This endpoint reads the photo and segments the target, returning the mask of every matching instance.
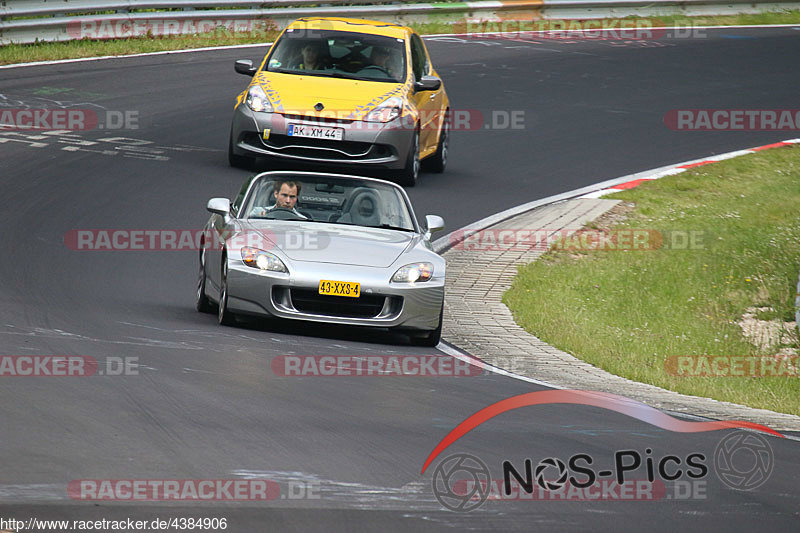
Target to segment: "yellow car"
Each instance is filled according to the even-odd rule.
[[[432,65],[423,40],[414,30],[391,23],[345,18],[302,18],[291,23],[276,40],[258,68],[249,60],[236,60],[235,71],[253,77],[250,85],[237,97],[229,143],[229,162],[234,166],[252,167],[257,160],[266,161],[271,168],[283,168],[296,164],[388,174],[402,185],[412,186],[416,183],[422,163],[433,172],[443,172],[446,166],[449,136],[449,101],[442,82]]]

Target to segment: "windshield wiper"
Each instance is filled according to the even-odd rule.
[[[350,75],[352,76],[348,76],[348,79],[353,79],[361,81],[382,82],[399,83],[399,81],[393,78],[387,77],[380,78],[360,76]]]
[[[350,79],[350,77],[342,73],[333,71],[324,71],[314,70],[310,71],[299,69],[291,69],[273,68],[268,71],[272,72],[285,73],[291,74],[312,76],[329,77],[339,78]]]
[[[404,227],[399,227],[388,224],[382,224],[379,226],[366,226],[369,227],[374,227],[384,229],[396,230],[400,231],[411,232],[415,232],[415,230],[406,228]]]
[[[324,76],[344,79],[348,79],[362,81],[386,81],[386,78],[375,78],[359,76],[343,72],[333,71],[321,71],[319,75]]]
[[[399,81],[393,78],[377,78],[358,76],[346,73],[334,71],[308,71],[296,69],[270,68],[269,67],[268,72],[286,73],[290,74],[326,77],[345,79],[349,79],[361,81],[369,81],[386,82],[399,83]]]
[[[350,222],[340,222],[331,222],[332,224],[349,226],[367,228],[386,229],[402,231],[407,232],[412,232],[416,233],[415,230],[402,227],[399,227],[387,224],[382,224],[378,226],[358,224]]]

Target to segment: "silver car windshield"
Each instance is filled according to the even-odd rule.
[[[405,40],[383,36],[341,31],[323,30],[298,30],[288,30],[282,35],[271,53],[267,63],[267,71],[274,72],[397,83],[404,81],[406,76],[406,65]]]
[[[265,176],[254,181],[240,213],[241,218],[317,222],[392,229],[404,231],[415,231],[411,213],[401,192],[394,186],[366,180],[343,178],[300,176],[297,180],[290,176],[277,179],[273,176]]]

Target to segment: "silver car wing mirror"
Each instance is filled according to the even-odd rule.
[[[430,238],[434,233],[441,231],[445,229],[445,222],[443,218],[437,215],[426,215],[425,220],[427,228],[425,235],[426,235],[426,238]]]
[[[230,215],[230,200],[226,198],[211,198],[207,204],[207,210],[212,213],[220,215],[226,218]]]

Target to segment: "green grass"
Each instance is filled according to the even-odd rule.
[[[759,350],[745,338],[737,322],[749,307],[769,307],[774,310],[757,314],[760,319],[780,318],[784,322],[794,321],[794,302],[800,258],[800,147],[788,147],[740,157],[643,184],[637,188],[610,196],[636,205],[617,227],[628,228],[702,232],[702,245],[694,249],[671,249],[667,245],[656,250],[575,252],[552,250],[536,262],[521,268],[512,288],[503,296],[520,326],[547,342],[613,374],[680,392],[800,415],[800,377],[745,378],[741,377],[689,378],[674,376],[664,370],[669,355],[773,355],[781,346]]]
[[[242,44],[255,44],[269,42],[277,36],[278,32],[273,30],[266,30],[240,34],[221,30],[203,34],[166,37],[142,37],[123,39],[97,40],[87,40],[49,43],[15,44],[0,46],[0,64],[9,64],[27,62],[103,56],[108,56]],[[753,15],[710,16],[702,17],[671,16],[659,17],[625,17],[632,20],[643,19],[654,22],[682,26],[697,25],[730,25],[785,24],[800,23],[800,11],[783,11]],[[463,33],[466,28],[465,20],[452,21],[453,15],[433,14],[430,22],[409,24],[422,34],[452,33]]]
[[[677,15],[650,17],[650,19],[656,19],[662,22],[666,25],[685,26],[689,25],[704,26],[712,26],[719,25],[726,26],[749,25],[794,24],[800,22],[800,11],[796,10],[784,10],[780,11],[757,14],[750,14],[703,16],[688,17],[681,15]]]
[[[21,45],[13,44],[0,47],[0,64],[6,64],[90,57],[128,55],[132,54],[187,49],[270,42],[278,35],[277,31],[265,32],[256,36],[247,34],[241,35],[221,31],[215,33],[157,38],[145,37],[105,40],[85,40]]]

